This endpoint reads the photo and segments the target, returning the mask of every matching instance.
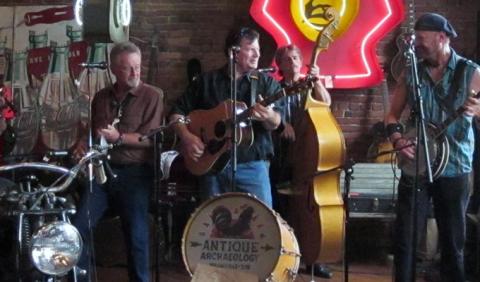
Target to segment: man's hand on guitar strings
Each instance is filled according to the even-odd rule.
[[[261,121],[265,121],[270,120],[274,118],[275,112],[272,106],[271,105],[267,106],[263,106],[260,102],[263,101],[263,98],[260,94],[257,100],[257,103],[252,107],[251,112],[251,116],[253,120]]]
[[[205,149],[205,145],[201,140],[201,139],[193,134],[188,134],[181,140],[182,144],[182,154],[186,155],[187,156],[196,162],[197,162],[202,155],[203,155]]]

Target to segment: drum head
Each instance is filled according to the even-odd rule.
[[[186,267],[190,274],[193,274],[198,263],[207,264],[212,266],[256,273],[260,280],[264,280],[270,276],[274,269],[281,253],[281,236],[279,224],[273,211],[260,201],[247,194],[239,193],[227,193],[210,200],[201,205],[191,217],[185,229],[182,244],[183,257]]]
[[[429,139],[428,148],[430,159],[433,179],[438,178],[444,171],[448,162],[449,152],[449,145],[448,140],[445,135],[438,136],[437,129],[433,124],[428,124],[427,133]],[[411,160],[400,156],[399,161],[399,166],[404,174],[413,177],[416,175],[416,160]],[[424,146],[422,144],[418,144],[420,152],[420,156],[418,172],[420,177],[427,177],[427,170]],[[416,130],[413,129],[404,134],[404,137],[414,142],[416,138]],[[433,137],[437,135],[437,139]]]

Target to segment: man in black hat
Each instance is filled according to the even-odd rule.
[[[456,109],[463,106],[465,111],[446,128],[444,132],[450,147],[445,169],[439,173],[432,183],[428,183],[424,175],[419,177],[416,195],[417,209],[417,234],[423,234],[430,201],[433,201],[434,213],[439,231],[439,240],[441,251],[441,269],[443,281],[466,281],[463,262],[463,253],[466,234],[465,229],[465,220],[469,189],[469,175],[472,170],[472,161],[474,145],[474,137],[472,129],[472,117],[480,115],[480,100],[470,95],[480,92],[480,71],[479,66],[457,54],[450,46],[450,39],[457,37],[457,33],[447,19],[438,14],[428,13],[421,16],[416,22],[413,46],[418,62],[418,75],[426,123],[439,125],[454,113]],[[402,174],[398,189],[398,202],[395,226],[395,281],[412,281],[415,259],[413,252],[413,224],[415,173],[408,172],[405,166],[401,166]],[[407,138],[399,121],[404,108],[408,105],[412,109],[416,108],[412,91],[415,87],[410,69],[406,69],[396,88],[390,111],[385,121],[390,140],[399,153],[403,164],[414,164],[416,147],[411,145],[419,143]],[[407,126],[415,126],[414,112],[407,122]],[[440,139],[429,136],[431,143]],[[420,158],[420,166],[425,166],[424,161]],[[431,159],[436,158],[433,153]]]

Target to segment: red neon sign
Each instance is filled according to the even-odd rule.
[[[378,84],[383,78],[383,71],[379,64],[376,52],[377,42],[403,20],[404,8],[402,0],[360,0],[356,12],[344,31],[341,31],[330,45],[328,49],[320,54],[317,62],[322,73],[331,88],[355,88],[368,87]],[[307,38],[306,33],[299,29],[292,14],[293,1],[298,1],[301,5],[309,0],[303,0],[253,0],[249,11],[254,20],[272,35],[278,46],[294,43],[302,50],[304,61],[308,62],[312,54],[312,49],[315,41]],[[330,2],[338,6],[345,5],[352,1],[340,0],[324,1]]]

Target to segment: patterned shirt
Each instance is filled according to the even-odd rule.
[[[464,58],[460,56],[451,48],[452,53],[445,71],[441,79],[436,82],[432,80],[428,72],[428,68],[422,63],[418,63],[418,73],[420,82],[422,86],[420,92],[422,97],[425,117],[424,121],[439,125],[455,112],[459,107],[463,105],[468,96],[468,91],[473,72],[478,65],[468,62],[464,72],[459,76],[461,81],[458,81],[458,91],[450,96],[449,92],[452,85],[455,71],[458,62]],[[448,177],[454,177],[471,171],[474,146],[474,138],[472,126],[472,117],[464,115],[460,115],[447,129],[445,133],[449,143],[450,151],[447,165],[444,172],[441,176]],[[413,94],[409,92],[408,101],[412,109],[414,104],[413,98]],[[407,87],[412,90],[411,83],[412,79],[408,76],[407,81]],[[413,119],[410,119],[410,125],[414,124]]]

